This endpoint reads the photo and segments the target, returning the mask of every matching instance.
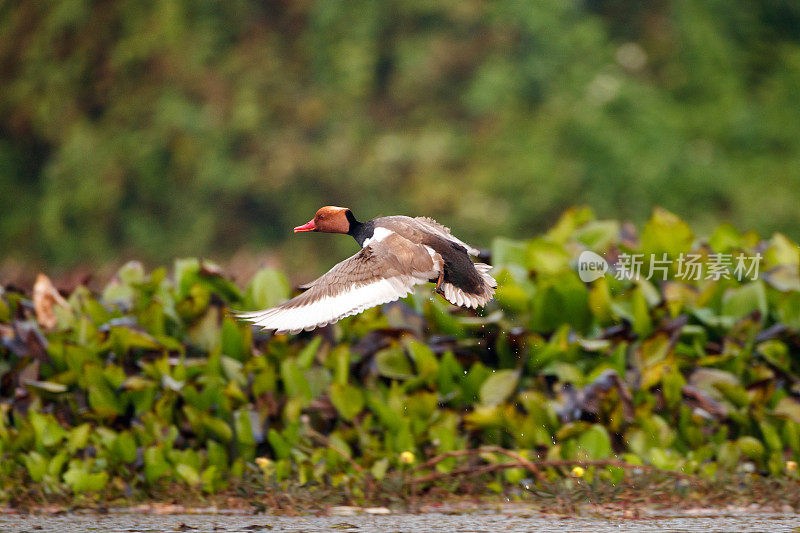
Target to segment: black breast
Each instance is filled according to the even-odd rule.
[[[351,235],[363,249],[364,241],[372,237],[374,233],[375,225],[374,221],[372,220],[362,223],[357,221],[353,218],[350,222],[350,229],[348,234]],[[348,219],[352,216],[351,214]]]

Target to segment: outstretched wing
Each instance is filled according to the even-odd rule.
[[[458,244],[466,249],[469,255],[475,256],[479,256],[479,252],[480,251],[465,243],[451,234],[450,228],[447,227],[441,224],[429,217],[415,217],[414,220],[425,229],[450,241]]]
[[[328,272],[310,284],[306,292],[274,308],[239,315],[239,317],[265,329],[274,330],[278,333],[295,333],[333,323],[344,317],[359,313],[368,308],[396,300],[412,292],[414,285],[428,282],[441,271],[442,261],[440,255],[430,252],[425,246],[415,244],[397,234],[393,233],[380,241],[376,241],[349,258],[337,264]]]

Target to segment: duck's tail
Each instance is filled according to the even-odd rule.
[[[489,273],[493,266],[483,263],[475,263],[474,266],[481,277],[482,282],[478,290],[468,292],[459,287],[447,282],[442,282],[441,287],[442,293],[445,299],[453,304],[469,308],[476,308],[485,306],[494,296],[495,290],[497,286],[497,282]]]

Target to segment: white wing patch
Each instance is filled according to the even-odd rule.
[[[438,273],[441,272],[444,267],[444,263],[441,255],[428,245],[423,245],[430,256],[433,262],[434,266],[433,272],[434,276],[433,277],[438,276]]]
[[[362,248],[363,248],[374,242],[380,242],[396,232],[382,227],[376,227],[373,232],[373,236],[367,239],[365,239]]]
[[[368,308],[396,300],[414,292],[413,284],[428,283],[428,277],[409,277],[405,280],[399,277],[377,279],[367,284],[355,285],[334,297],[324,297],[301,306],[286,308],[278,307],[266,310],[239,315],[240,317],[266,329],[274,329],[278,333],[298,333],[304,329],[308,330],[334,323],[342,318],[360,313]]]

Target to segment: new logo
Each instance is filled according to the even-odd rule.
[[[609,264],[603,257],[592,251],[586,250],[581,253],[578,259],[578,274],[580,279],[584,282],[590,282],[601,278],[609,269]]]

